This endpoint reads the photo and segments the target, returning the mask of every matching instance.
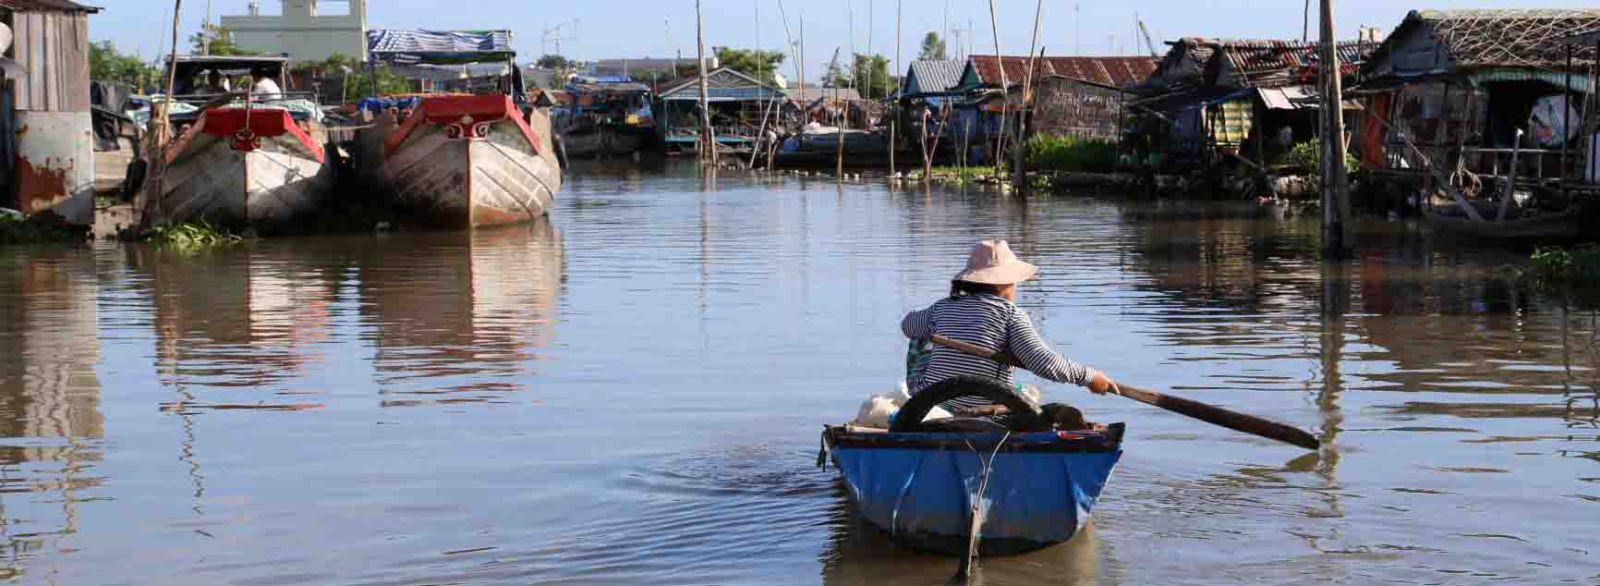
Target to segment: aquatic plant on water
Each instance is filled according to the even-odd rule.
[[[1541,247],[1531,254],[1529,268],[1525,274],[1543,284],[1554,285],[1600,285],[1600,245],[1587,244],[1572,248],[1550,247]]]
[[[242,237],[227,230],[203,220],[150,228],[142,237],[144,241],[188,251],[231,245],[243,241]]]
[[[1110,142],[1075,137],[1043,134],[1031,136],[1025,144],[1029,168],[1039,171],[1094,172],[1102,173],[1115,171],[1117,161],[1117,146]]]

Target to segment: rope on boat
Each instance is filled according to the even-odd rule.
[[[962,579],[972,579],[977,563],[983,514],[982,505],[994,459],[1012,432],[1008,428],[987,459],[983,459],[981,454],[969,441],[964,440],[969,449],[979,456],[980,472],[978,487],[971,502],[967,552],[961,563],[958,574]]]

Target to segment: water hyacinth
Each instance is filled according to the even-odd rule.
[[[143,241],[189,251],[232,245],[242,241],[243,237],[202,219],[195,221],[151,228],[143,236]]]

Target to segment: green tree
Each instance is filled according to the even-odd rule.
[[[779,66],[783,63],[785,56],[782,51],[765,51],[757,49],[737,49],[726,47],[716,47],[714,51],[717,59],[722,67],[730,68],[760,80],[765,83],[773,83]]]
[[[921,48],[918,58],[920,60],[944,60],[948,59],[946,48],[946,42],[935,32],[931,31],[926,33],[922,41]]]
[[[190,36],[191,53],[197,55],[203,54],[216,55],[261,55],[261,51],[253,50],[240,47],[235,44],[230,30],[219,25],[206,23],[202,25],[202,30]],[[206,42],[209,36],[210,42],[208,48]]]
[[[896,90],[898,83],[898,78],[890,74],[888,59],[881,55],[854,54],[850,70],[856,87],[863,97],[876,99],[886,97]]]
[[[155,68],[143,62],[137,56],[120,53],[110,40],[103,40],[89,44],[90,79],[126,83],[136,88],[142,88],[145,84],[154,80],[157,76]]]
[[[558,69],[556,70],[566,69],[572,65],[571,61],[564,56],[557,54],[548,54],[542,56],[535,62],[535,66],[542,69]]]

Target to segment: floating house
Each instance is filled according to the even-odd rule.
[[[1524,185],[1557,184],[1564,178],[1579,178],[1585,165],[1584,152],[1592,148],[1593,122],[1584,123],[1585,112],[1593,112],[1594,80],[1597,46],[1582,35],[1600,30],[1600,9],[1565,10],[1469,10],[1413,11],[1382,43],[1362,70],[1364,80],[1360,88],[1370,106],[1359,149],[1364,165],[1383,172],[1414,176],[1431,184],[1435,169],[1459,176],[1464,172],[1476,176],[1469,183],[1507,180],[1516,175]]]
[[[1010,121],[1012,133],[1018,128],[1019,115],[1031,116],[1032,129],[1053,134],[1071,134],[1086,138],[1115,140],[1120,134],[1120,121],[1125,91],[1145,80],[1156,68],[1156,60],[1148,57],[1106,56],[1045,57],[974,55],[968,59],[954,89],[967,97],[955,108],[953,141],[980,150],[991,142],[990,137],[999,131],[1003,112]],[[1025,97],[1021,87],[1031,76],[1032,87]],[[985,158],[968,151],[968,161]]]
[[[861,96],[855,88],[846,88],[807,86],[803,88],[789,88],[785,90],[786,96],[783,112],[783,119],[792,122],[804,123],[813,121],[826,125],[839,125],[840,116],[851,111],[853,105],[861,101]],[[853,117],[843,125],[857,128],[859,123],[866,122],[858,117]]]
[[[721,68],[710,72],[707,76],[709,103],[714,135],[719,145],[736,148],[751,148],[760,135],[763,114],[777,109],[788,96],[782,89],[730,68]],[[660,91],[657,121],[669,152],[693,151],[699,142],[701,127],[699,78],[689,77],[667,85]]]
[[[1169,43],[1171,47],[1150,77],[1135,89],[1141,97],[1129,105],[1136,116],[1135,138],[1141,148],[1168,168],[1203,168],[1237,157],[1262,168],[1297,143],[1313,139],[1320,109],[1316,84],[1319,78],[1320,44],[1290,40],[1236,40],[1190,37]],[[1373,48],[1372,42],[1342,41],[1337,44],[1341,74],[1353,82],[1356,71]],[[1352,101],[1343,106],[1349,111],[1360,108]]]
[[[566,92],[572,102],[555,110],[554,122],[557,131],[562,136],[567,155],[575,158],[604,157],[629,154],[659,145],[653,111],[653,95],[649,86],[635,82],[624,76],[577,76],[566,85]]]
[[[94,148],[90,101],[88,16],[100,9],[65,0],[0,0],[0,24],[7,26],[13,42],[5,49],[10,59],[3,66],[4,88],[0,104],[0,180],[6,184],[0,200],[28,215],[51,214],[70,225],[88,226],[93,220]]]

